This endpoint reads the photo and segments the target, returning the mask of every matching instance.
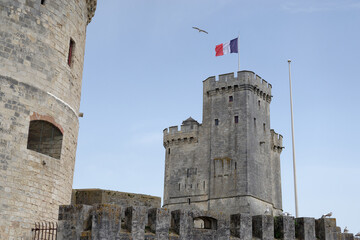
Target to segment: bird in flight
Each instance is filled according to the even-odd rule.
[[[208,34],[208,32],[204,30],[200,29],[197,27],[193,27],[191,28],[195,29],[199,31],[200,32],[198,33],[203,32],[207,34]]]

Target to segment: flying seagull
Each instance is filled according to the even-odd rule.
[[[332,212],[322,215],[321,219],[322,218],[331,217],[332,216]]]
[[[197,27],[193,27],[191,28],[195,29],[199,31],[200,32],[198,33],[203,32],[207,34],[208,34],[208,32],[204,30],[200,29]]]

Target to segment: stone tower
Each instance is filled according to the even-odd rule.
[[[0,239],[27,239],[35,222],[40,221],[56,221],[58,217],[58,205],[70,203],[79,123],[78,116],[79,112],[86,31],[86,27],[94,15],[97,0],[0,0],[0,185]]]
[[[164,146],[166,150],[165,167],[164,206],[171,209],[188,208],[209,211],[220,211],[228,214],[235,213],[263,214],[268,207],[274,216],[282,212],[281,180],[280,173],[280,154],[282,150],[282,136],[275,133],[270,127],[270,117],[271,85],[257,75],[250,71],[240,71],[235,78],[233,73],[219,76],[219,82],[213,76],[203,81],[203,121],[201,125],[191,117],[183,122],[179,131],[177,125],[164,130]]]

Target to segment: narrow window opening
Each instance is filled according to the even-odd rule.
[[[198,182],[196,188],[198,189],[199,188],[199,184]]]
[[[238,123],[238,116],[235,116],[234,119],[235,123]]]
[[[215,119],[215,125],[218,126],[219,122],[219,120],[217,119]]]
[[[264,122],[263,127],[264,133],[266,130],[266,124]]]
[[[258,107],[260,110],[260,100],[258,100]]]
[[[189,178],[189,169],[187,169],[187,178]]]
[[[192,188],[192,183],[190,186],[191,190]]]
[[[229,102],[233,102],[233,96],[229,96]]]
[[[41,0],[41,5],[45,5],[45,0]]]
[[[237,169],[237,162],[235,162],[235,169]]]
[[[254,118],[254,126],[256,130],[256,118]]]
[[[203,181],[203,189],[205,189],[205,181]]]
[[[190,198],[188,198],[188,199],[188,203],[190,206],[191,202]]]
[[[45,121],[39,120],[35,120],[30,122],[28,136],[27,149],[29,149],[49,156],[60,160],[62,144],[63,136],[62,132],[53,124]]]
[[[170,147],[168,150],[168,154],[170,154]]]
[[[75,44],[75,43],[73,39],[70,39],[69,47],[68,60],[68,64],[71,68],[72,65],[74,52]]]
[[[178,187],[179,192],[181,189],[181,184],[179,182]]]

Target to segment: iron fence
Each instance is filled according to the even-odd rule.
[[[57,223],[51,222],[37,222],[39,223],[35,223],[35,228],[32,229],[33,240],[56,240],[57,236],[57,230],[58,226]]]

